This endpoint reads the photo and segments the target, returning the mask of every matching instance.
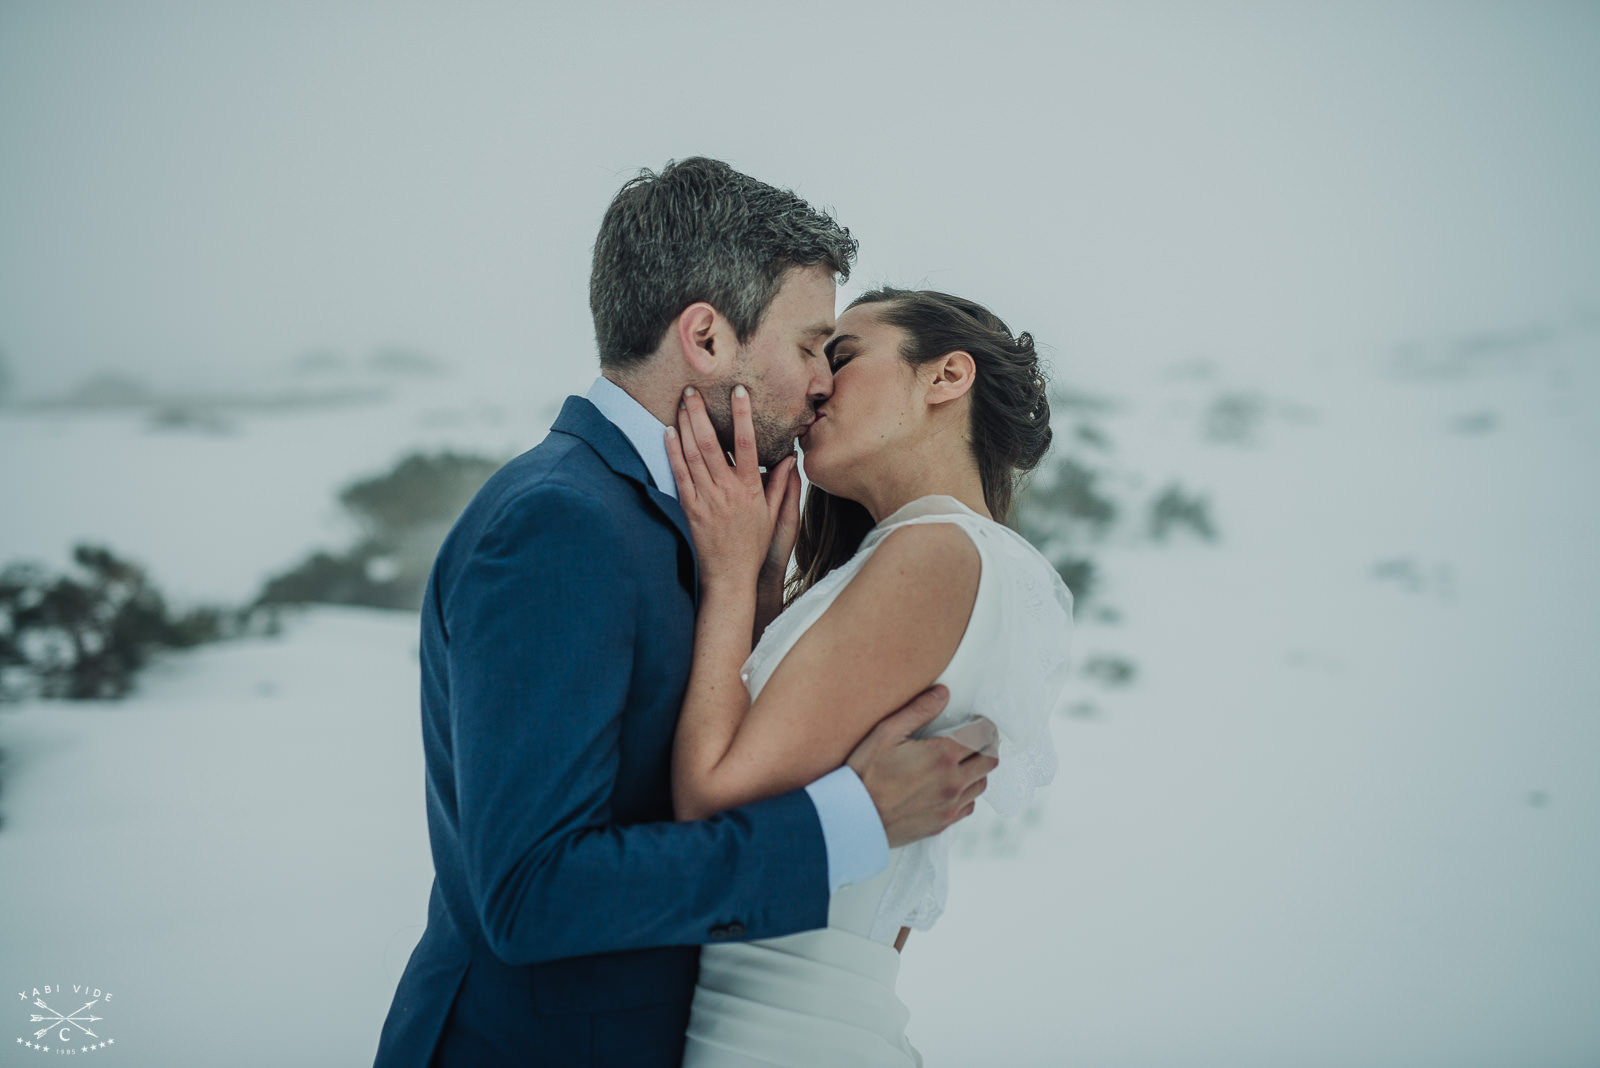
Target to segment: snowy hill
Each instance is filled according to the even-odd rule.
[[[964,826],[946,918],[908,943],[900,989],[929,1065],[1306,1066],[1567,1065],[1600,1063],[1600,852],[1600,669],[1590,651],[1600,628],[1600,570],[1590,548],[1600,515],[1585,469],[1600,445],[1600,333],[1578,321],[1542,334],[1448,337],[1345,363],[1295,363],[1243,382],[1222,366],[1187,365],[1155,378],[1104,384],[1118,408],[1104,420],[1120,465],[1154,484],[1175,479],[1211,497],[1220,540],[1115,538],[1097,553],[1114,619],[1084,613],[1073,658],[1126,660],[1131,678],[1081,673],[1071,712],[1056,725],[1062,769],[1043,806],[1018,827]],[[416,705],[415,620],[403,614],[324,608],[289,619],[284,636],[219,644],[164,661],[123,704],[1,707],[0,970],[19,992],[64,983],[63,1014],[77,985],[111,992],[94,1027],[126,1065],[368,1064],[398,974],[422,927],[429,878]],[[509,411],[464,383],[447,383],[344,409],[237,415],[228,434],[171,431],[131,413],[0,415],[1,485],[6,502],[0,557],[59,559],[71,541],[92,536],[134,556],[178,598],[240,600],[308,548],[347,537],[332,503],[335,489],[420,445],[512,454],[540,438],[556,398]],[[28,1003],[17,1003],[3,1063],[35,1063]]]

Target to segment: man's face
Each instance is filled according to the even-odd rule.
[[[814,420],[815,407],[832,393],[832,375],[821,347],[833,331],[836,290],[833,273],[824,266],[788,270],[756,333],[734,355],[732,371],[720,387],[703,390],[709,415],[726,449],[731,452],[733,439],[730,397],[733,385],[744,384],[751,394],[757,449],[761,464],[770,467],[792,452],[794,438]]]

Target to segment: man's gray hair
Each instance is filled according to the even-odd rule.
[[[657,348],[670,324],[689,305],[703,301],[715,307],[731,324],[741,345],[756,333],[789,268],[825,265],[844,282],[857,251],[857,241],[827,213],[814,208],[791,191],[768,186],[715,159],[697,157],[669,162],[658,175],[646,169],[622,187],[607,209],[594,248],[589,298],[602,368],[622,369],[639,364]]]

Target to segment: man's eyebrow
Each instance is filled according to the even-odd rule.
[[[833,332],[834,326],[828,323],[817,323],[805,330],[803,336],[808,340],[829,335]]]
[[[825,358],[831,360],[835,349],[839,343],[848,340],[854,341],[860,339],[855,335],[842,334],[830,339],[824,347],[824,352]]]

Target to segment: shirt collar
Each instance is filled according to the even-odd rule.
[[[664,435],[667,427],[621,387],[603,376],[599,376],[585,397],[603,416],[620,430],[643,460],[658,490],[675,499],[679,496],[668,458]]]

